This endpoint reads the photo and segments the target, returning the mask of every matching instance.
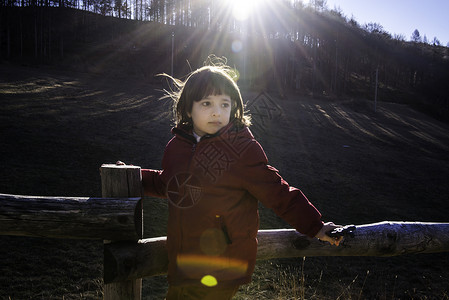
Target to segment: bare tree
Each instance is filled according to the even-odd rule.
[[[122,0],[114,0],[114,10],[116,14],[117,17],[120,18],[122,17]]]

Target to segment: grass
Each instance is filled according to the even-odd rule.
[[[412,299],[421,300],[436,299],[445,300],[449,299],[447,291],[439,291],[429,295],[425,295],[417,288],[411,287],[401,295],[396,294],[396,286],[398,275],[390,276],[380,281],[376,279],[377,288],[375,294],[368,290],[367,284],[372,284],[369,278],[379,276],[368,270],[364,273],[356,275],[351,281],[349,278],[341,279],[335,278],[333,283],[329,284],[329,281],[323,279],[324,275],[322,270],[314,277],[309,275],[307,269],[306,258],[303,258],[301,266],[290,266],[275,265],[275,276],[272,281],[266,282],[260,278],[255,279],[257,282],[241,288],[234,300],[253,299],[300,300],[313,299],[355,300],[374,299],[384,300],[405,299]],[[263,275],[270,278],[268,267]],[[426,289],[431,290],[430,286]]]
[[[283,111],[281,117],[271,121],[271,127],[264,131],[253,130],[264,147],[270,161],[293,186],[298,186],[321,211],[324,220],[344,224],[363,224],[387,220],[447,222],[449,163],[447,156],[449,145],[449,126],[430,118],[403,105],[381,102],[375,115],[369,102],[354,100],[350,102],[309,99],[291,95],[286,99],[278,100]],[[144,167],[159,168],[165,143],[171,138],[167,103],[159,101],[156,88],[136,79],[113,81],[87,74],[72,73],[61,75],[52,71],[22,67],[4,68],[4,76],[0,77],[0,94],[1,98],[0,123],[4,143],[0,149],[0,193],[35,195],[100,196],[99,165],[119,160]],[[449,253],[385,258],[359,257],[315,257],[261,261],[257,264],[252,283],[241,287],[235,299],[449,299]],[[0,299],[102,299],[102,244],[83,241],[56,240],[0,236]],[[149,236],[165,236],[166,201],[147,199],[145,229]],[[167,286],[166,277],[144,278],[142,299],[163,299]],[[286,224],[271,212],[261,207],[261,229],[286,228]]]

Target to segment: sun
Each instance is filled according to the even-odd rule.
[[[250,16],[252,11],[254,11],[256,5],[258,0],[229,0],[229,4],[230,4],[232,9],[233,15],[236,20],[241,21],[247,20]]]

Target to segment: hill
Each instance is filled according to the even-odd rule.
[[[380,102],[375,113],[372,102],[358,99],[342,100],[312,99],[291,92],[282,99],[273,94],[267,94],[264,102],[249,102],[254,121],[252,130],[263,146],[270,161],[290,184],[301,189],[323,214],[323,219],[342,224],[363,224],[387,220],[408,221],[446,222],[449,208],[449,126],[403,104]],[[26,67],[2,64],[0,80],[0,125],[3,144],[0,148],[0,193],[35,195],[100,196],[99,165],[120,160],[144,167],[159,168],[163,149],[170,136],[170,103],[159,100],[161,85],[131,78],[108,78],[90,73]],[[253,283],[239,290],[237,299],[280,299],[299,292],[299,279],[304,275],[306,299],[356,298],[361,299],[448,299],[449,253],[430,255],[417,255],[392,258],[315,258],[279,260],[258,263]],[[97,299],[101,298],[102,272],[102,243],[95,242],[25,238],[0,236],[0,299]],[[146,202],[147,237],[165,235],[165,201],[149,198]],[[161,299],[165,290],[165,277],[144,279],[144,299]],[[286,226],[278,217],[261,207],[261,228],[282,228]],[[245,102],[254,100],[260,91],[244,91]]]
[[[300,0],[281,0],[261,1],[249,20],[240,22],[235,20],[229,10],[229,1],[203,1],[192,7],[189,2],[177,0],[140,1],[140,14],[126,6],[121,7],[121,1],[108,0],[96,3],[63,0],[56,2],[11,2],[4,5],[0,15],[0,60],[35,65],[57,65],[67,69],[92,72],[111,77],[132,76],[153,80],[155,74],[166,72],[179,77],[186,74],[192,66],[199,66],[209,53],[227,57],[229,66],[236,66],[241,86],[283,94],[288,91],[310,96],[351,97],[374,99],[375,94],[384,101],[412,104],[416,107],[443,120],[449,120],[448,80],[449,76],[449,48],[435,43],[407,42],[399,36],[392,37],[379,23],[360,25],[352,18],[347,18],[339,11],[326,9],[325,1],[313,1],[314,5],[306,5]]]

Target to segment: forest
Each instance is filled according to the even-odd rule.
[[[257,0],[246,18],[238,18],[233,12],[232,1],[202,0],[38,0],[2,0],[0,18],[0,60],[10,62],[57,65],[77,71],[96,72],[111,76],[136,76],[151,81],[160,80],[154,75],[164,72],[179,77],[186,75],[191,69],[201,65],[209,53],[226,57],[238,74],[239,84],[248,89],[270,91],[283,97],[288,91],[305,95],[335,99],[344,97],[404,103],[408,103],[441,119],[449,120],[449,48],[441,45],[436,36],[430,44],[416,29],[409,42],[402,36],[393,36],[376,23],[360,24],[337,9],[328,9],[325,0],[317,0],[306,3],[300,0]]]

